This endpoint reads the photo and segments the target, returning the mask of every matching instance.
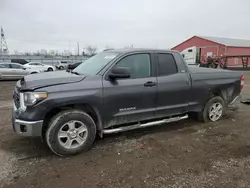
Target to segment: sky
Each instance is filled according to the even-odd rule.
[[[17,51],[22,52],[35,52],[40,49],[55,50],[61,51],[65,50],[76,51],[78,41],[81,49],[89,45],[96,46],[100,50],[107,47],[120,48],[131,46],[141,48],[155,48],[168,49],[195,35],[250,39],[250,0],[69,0],[0,0],[0,26],[3,27],[9,48],[11,52]]]

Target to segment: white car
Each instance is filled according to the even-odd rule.
[[[60,70],[67,69],[69,64],[73,64],[69,61],[58,61],[56,65],[56,67]]]
[[[26,68],[22,65],[17,63],[3,62],[4,63],[0,63],[0,80],[16,80],[20,79],[25,76],[31,74],[40,73],[41,71],[34,69],[28,69]]]
[[[31,62],[24,65],[24,67],[28,69],[35,69],[43,71],[55,71],[56,69],[55,67],[51,65],[47,65],[37,62]]]

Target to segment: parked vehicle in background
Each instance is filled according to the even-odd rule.
[[[68,61],[58,61],[56,64],[56,68],[60,70],[62,70],[67,69],[70,64],[72,64],[72,62]]]
[[[93,144],[97,133],[101,136],[108,134],[176,121],[185,119],[189,116],[205,122],[214,122],[220,120],[229,108],[236,109],[236,104],[240,102],[240,96],[244,83],[243,73],[218,69],[212,69],[196,67],[188,67],[180,53],[175,51],[139,49],[122,49],[102,52],[88,59],[72,71],[60,71],[56,74],[50,72],[34,75],[25,76],[22,80],[17,82],[14,92],[13,127],[16,133],[23,136],[39,136],[44,138],[52,152],[60,156],[69,156],[85,151]]]
[[[68,70],[72,70],[79,66],[82,62],[76,62],[78,63],[69,64],[68,66]]]
[[[43,71],[55,71],[56,69],[55,67],[51,65],[47,65],[37,62],[31,62],[24,65],[24,67],[28,69],[35,69]]]
[[[26,69],[23,65],[16,63],[11,63],[8,62],[4,63],[0,63],[0,80],[13,80],[20,79],[29,74],[32,74],[41,72],[42,71],[31,69]]]

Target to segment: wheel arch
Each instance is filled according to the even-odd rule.
[[[98,109],[93,106],[89,104],[85,104],[69,104],[56,107],[51,109],[47,112],[45,116],[43,125],[42,130],[42,134],[43,138],[44,136],[50,120],[57,114],[62,111],[66,110],[75,109],[81,110],[88,114],[94,121],[96,125],[96,128],[100,136],[102,137],[102,133],[103,125],[101,116]]]
[[[210,91],[210,95],[208,100],[215,96],[219,96],[223,98],[224,100],[222,89],[218,88],[215,88]]]
[[[215,88],[211,89],[210,93],[210,97],[209,98],[216,96],[219,96],[225,101],[226,105],[233,99],[235,92],[235,87],[232,85],[228,87]]]

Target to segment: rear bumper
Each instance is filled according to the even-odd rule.
[[[231,110],[237,110],[239,108],[241,101],[241,94],[237,96],[236,96],[230,104],[228,104],[228,109]]]

